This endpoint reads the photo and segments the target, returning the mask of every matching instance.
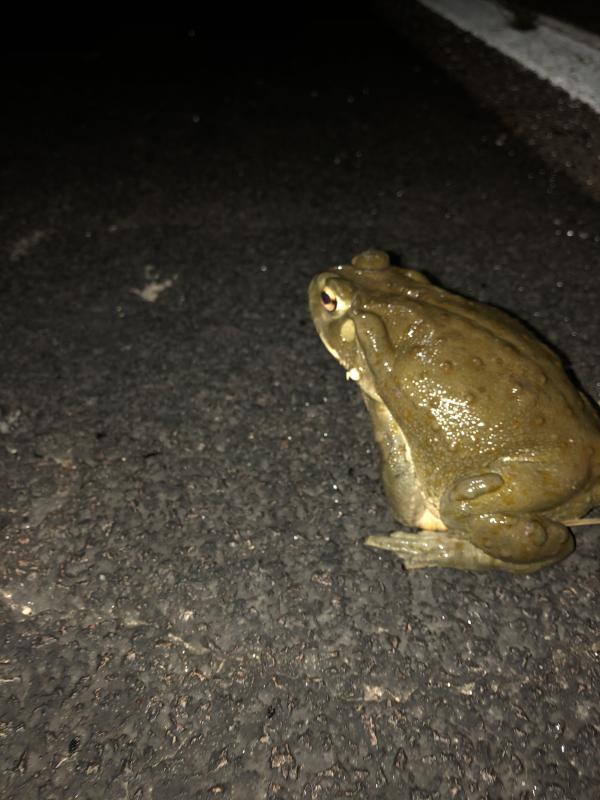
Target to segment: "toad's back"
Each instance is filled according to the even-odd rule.
[[[410,440],[413,426],[422,431],[424,425],[432,430],[431,442],[454,452],[466,448],[479,454],[526,451],[560,447],[595,446],[600,450],[600,433],[597,416],[591,405],[568,378],[557,356],[518,322],[499,310],[477,304],[433,287],[422,287],[418,296],[387,304],[382,316],[395,353],[394,368],[381,393],[389,396],[391,411]],[[399,389],[404,400],[393,402]]]

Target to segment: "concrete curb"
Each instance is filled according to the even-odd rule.
[[[521,31],[511,26],[511,15],[508,10],[488,0],[475,4],[457,0],[407,0],[399,4],[393,0],[380,0],[380,9],[413,43],[458,80],[486,106],[494,110],[512,131],[540,154],[552,169],[563,171],[575,180],[597,201],[600,197],[600,38],[548,17],[537,17],[534,30]]]

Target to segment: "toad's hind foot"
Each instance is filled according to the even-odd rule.
[[[554,559],[531,563],[520,563],[508,562],[491,556],[465,539],[445,532],[422,531],[416,534],[402,531],[397,531],[388,536],[382,535],[369,536],[364,543],[370,546],[391,551],[401,558],[406,570],[434,567],[444,567],[471,570],[498,569],[515,573],[526,573],[536,571],[558,560]]]
[[[397,531],[388,536],[382,535],[369,536],[365,543],[370,546],[391,551],[401,558],[406,569],[414,569],[438,566],[455,567],[469,569],[488,567],[487,561],[496,561],[466,540],[453,537],[444,532],[423,531],[416,533]]]

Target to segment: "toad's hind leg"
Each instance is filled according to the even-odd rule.
[[[513,464],[510,471],[522,474],[510,476],[531,479],[507,483],[502,475],[493,472],[459,480],[441,497],[440,516],[448,528],[447,533],[424,531],[416,535],[400,532],[387,537],[368,537],[367,544],[393,551],[400,556],[408,569],[433,566],[444,566],[467,569],[486,569],[493,568],[518,573],[533,572],[563,559],[573,550],[574,542],[569,530],[563,525],[544,515],[540,509],[556,506],[558,498],[549,495],[549,481],[534,482],[531,465],[525,464]],[[521,508],[515,507],[515,496],[510,487],[526,483],[529,488],[526,503],[522,497]],[[542,487],[536,493],[535,485]]]
[[[391,551],[401,558],[404,567],[408,570],[433,567],[444,567],[471,570],[497,569],[517,573],[527,573],[536,571],[561,559],[555,558],[528,563],[509,562],[492,556],[465,538],[459,536],[454,532],[440,532],[424,531],[413,533],[399,531],[388,535],[376,535],[367,537],[365,543],[370,546]],[[568,555],[569,550],[561,558]]]

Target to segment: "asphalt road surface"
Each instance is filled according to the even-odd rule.
[[[185,30],[154,37],[126,58],[127,34],[114,49],[17,61],[4,71],[1,182],[0,525],[1,531],[0,796],[5,800],[332,798],[591,800],[600,792],[600,539],[597,528],[578,528],[576,552],[560,565],[530,576],[438,570],[406,572],[392,555],[363,546],[365,536],[395,529],[380,484],[370,425],[355,386],[323,348],[307,315],[306,290],[311,275],[370,246],[382,247],[452,290],[498,305],[528,322],[563,355],[589,396],[600,398],[599,278],[600,214],[574,183],[552,172],[487,113],[375,19],[246,42],[239,39],[215,43]]]

